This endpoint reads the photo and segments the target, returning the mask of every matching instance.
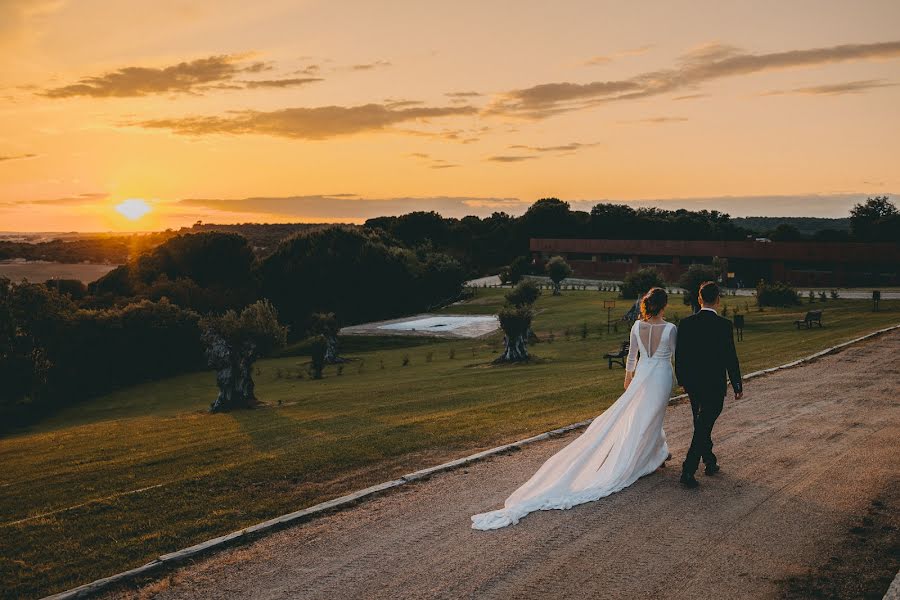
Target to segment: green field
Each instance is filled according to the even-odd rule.
[[[596,415],[618,397],[624,375],[620,367],[610,371],[599,356],[621,344],[627,329],[607,335],[602,300],[613,294],[572,290],[559,297],[544,295],[538,302],[535,329],[544,341],[530,348],[539,359],[528,365],[494,366],[489,362],[500,351],[501,334],[474,341],[438,341],[420,338],[345,338],[344,354],[353,360],[339,372],[330,366],[323,381],[298,376],[306,371],[302,345],[289,349],[286,356],[260,362],[256,393],[268,406],[256,410],[212,415],[204,411],[216,394],[213,373],[197,373],[133,387],[80,405],[0,441],[0,579],[5,597],[37,597],[145,563],[161,554],[424,467]],[[758,312],[747,298],[727,298],[726,306],[748,310],[745,341],[738,344],[744,372],[780,364],[899,321],[900,301],[882,301],[882,312],[872,313],[870,301],[838,300],[812,306],[825,309],[823,329],[797,331],[791,323],[809,307]],[[486,289],[465,304],[446,309],[456,313],[491,313],[499,307],[503,290]],[[688,314],[679,297],[674,298],[670,314]],[[615,313],[622,314],[629,303],[619,300]],[[588,339],[580,338],[583,323],[588,324]]]

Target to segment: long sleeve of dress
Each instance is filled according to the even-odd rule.
[[[626,363],[626,371],[630,372],[634,372],[637,364],[639,351],[638,332],[639,322],[635,322],[630,333],[630,345]]]

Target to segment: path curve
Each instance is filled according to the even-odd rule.
[[[403,488],[360,505],[272,535],[251,544],[209,556],[137,591],[160,598],[467,598],[767,598],[777,596],[779,580],[829,562],[851,522],[896,478],[900,455],[900,332],[895,331],[797,368],[749,381],[743,401],[728,400],[714,433],[723,470],[717,478],[701,478],[700,490],[684,490],[677,484],[677,462],[682,459],[690,438],[690,408],[684,404],[668,408],[666,430],[675,461],[620,493],[567,511],[538,512],[507,529],[483,533],[469,528],[469,515],[495,508],[547,458],[578,434],[553,439]]]

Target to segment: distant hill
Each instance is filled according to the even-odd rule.
[[[774,230],[778,225],[788,224],[796,228],[803,234],[809,236],[819,231],[829,229],[841,231],[850,231],[850,218],[790,217],[769,217],[757,216],[755,217],[748,217],[732,218],[732,222],[736,225],[762,234]]]

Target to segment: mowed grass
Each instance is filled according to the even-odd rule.
[[[242,527],[475,451],[594,416],[619,397],[623,375],[622,368],[609,369],[601,354],[618,346],[628,333],[625,325],[608,335],[602,302],[613,294],[569,290],[559,297],[544,294],[537,304],[536,331],[544,341],[530,348],[539,360],[527,365],[495,366],[489,362],[501,351],[502,334],[472,341],[437,341],[420,338],[345,338],[345,356],[352,359],[339,374],[330,366],[323,381],[298,377],[306,368],[306,356],[285,356],[260,362],[256,393],[268,406],[255,410],[213,415],[205,411],[216,392],[213,373],[191,374],[129,388],[67,410],[23,432],[0,439],[0,580],[5,597],[38,597],[145,563],[157,556]],[[748,298],[727,298],[730,314],[738,305],[746,314],[745,340],[738,345],[744,372],[777,365],[900,321],[900,301],[882,301],[880,313],[872,313],[869,301],[841,300],[812,305],[824,309],[824,328],[797,331],[792,323],[810,307],[757,311]],[[479,290],[477,297],[446,312],[472,314],[493,313],[502,303],[502,290]],[[689,311],[673,296],[669,314],[685,316]],[[619,300],[613,315],[621,315],[630,303]],[[581,340],[581,328],[586,322],[589,336]]]

